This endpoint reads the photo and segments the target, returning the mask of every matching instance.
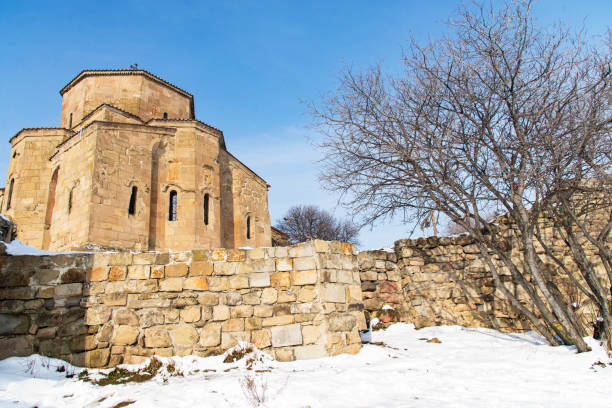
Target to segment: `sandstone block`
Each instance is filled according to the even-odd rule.
[[[286,348],[282,348],[274,349],[274,357],[277,361],[284,362],[294,361],[295,359],[294,352],[293,348],[288,347]]]
[[[291,271],[293,268],[293,262],[291,258],[277,258],[276,261],[276,270],[279,271]]]
[[[262,349],[271,346],[271,334],[269,330],[265,329],[263,330],[256,330],[251,332],[251,341],[257,348]]]
[[[213,274],[213,264],[207,261],[200,262],[192,262],[189,268],[189,276],[207,276]]]
[[[271,258],[266,258],[268,259],[264,259],[256,260],[252,261],[251,264],[253,272],[274,272],[275,270],[275,264],[276,266],[275,260]]]
[[[310,257],[315,255],[314,246],[310,242],[306,243],[302,243],[289,248],[288,253],[290,258],[306,257]]]
[[[321,297],[324,302],[329,302],[342,303],[346,302],[346,294],[345,287],[341,285],[327,284],[321,290]]]
[[[71,283],[69,284],[63,284],[56,286],[54,292],[56,296],[67,296],[65,297],[74,296],[81,296],[83,291],[83,283]]]
[[[231,289],[239,289],[248,288],[249,286],[249,277],[246,275],[234,275],[229,278],[229,285]]]
[[[199,339],[198,331],[191,325],[180,325],[180,326],[170,331],[170,335],[172,339],[173,343],[176,347],[191,347],[197,343]]]
[[[201,310],[200,306],[190,306],[180,311],[180,316],[183,320],[184,322],[189,323],[195,322],[200,320],[201,316]]]
[[[228,306],[223,305],[220,305],[213,307],[213,320],[216,321],[221,321],[228,320],[230,317],[230,310]]]
[[[154,278],[158,279],[164,277],[164,266],[162,265],[154,265],[150,266],[150,278]]]
[[[151,309],[147,310],[146,309],[139,312],[139,318],[140,326],[144,328],[160,325],[164,324],[164,314],[160,311],[155,309]]]
[[[254,307],[254,316],[259,317],[268,317],[272,316],[273,312],[273,308],[274,307],[270,306],[259,305]]]
[[[253,314],[253,306],[249,305],[238,305],[240,306],[236,306],[231,309],[231,314],[232,318],[240,318],[251,317]],[[235,331],[237,330],[233,330],[231,331]]]
[[[304,287],[299,290],[298,296],[298,300],[301,302],[310,302],[315,299],[317,294],[315,288],[313,287]]]
[[[184,263],[175,263],[177,264],[173,264],[167,265],[165,267],[165,276],[168,277],[183,277],[187,275],[188,271],[188,265]]]
[[[227,261],[230,262],[244,262],[246,259],[246,252],[245,250],[235,249],[229,249],[227,252]]]
[[[245,319],[245,330],[249,331],[250,330],[254,330],[261,329],[262,327],[262,319],[258,317],[250,317]]]
[[[280,315],[282,316],[277,316],[265,318],[263,319],[262,324],[263,327],[278,326],[288,325],[294,323],[294,317],[291,315]]]
[[[125,280],[127,275],[126,268],[125,266],[114,266],[110,268],[108,280],[110,281],[114,281]]]
[[[297,298],[296,291],[286,290],[281,290],[279,293],[277,302],[280,303],[292,302],[296,301]]]
[[[108,362],[110,354],[110,350],[108,347],[103,349],[99,349],[88,351],[84,353],[84,362],[83,366],[94,368],[101,368],[106,366]]]
[[[109,275],[109,268],[105,266],[103,267],[94,267],[89,270],[89,274],[88,281],[92,282],[96,282],[103,281],[107,280]]]
[[[356,320],[354,316],[349,314],[333,314],[328,317],[329,331],[349,331],[353,329],[356,324]]]
[[[304,257],[302,258],[294,258],[293,263],[293,267],[295,271],[311,270],[316,269],[316,262],[314,257]]]
[[[90,325],[99,325],[103,324],[109,320],[111,315],[111,309],[107,307],[103,306],[88,308],[85,313],[85,324]]]
[[[130,265],[133,263],[132,260],[132,254],[129,252],[116,252],[114,253],[109,253],[108,260],[109,265],[117,266],[121,266]]]
[[[132,310],[126,309],[120,309],[115,311],[113,321],[119,325],[123,325],[138,326],[139,322],[138,316]]]
[[[150,273],[150,268],[149,266],[141,265],[135,265],[131,266],[128,266],[128,275],[127,275],[129,279],[149,279]]]
[[[314,251],[318,253],[327,253],[329,250],[329,246],[327,241],[321,240],[315,239],[317,240],[313,240],[313,243]]]
[[[116,345],[131,345],[135,343],[138,337],[139,333],[138,329],[131,326],[124,325],[116,327],[111,342]]]
[[[289,272],[278,272],[270,275],[270,278],[271,286],[275,287],[286,286],[290,286],[291,282],[290,280],[290,276]]]
[[[209,252],[209,259],[212,261],[222,261],[226,260],[227,254],[226,250],[224,249],[214,249]]]
[[[170,336],[167,329],[163,326],[154,327],[148,328],[144,330],[144,339],[145,347],[149,348],[162,347],[168,347],[172,345],[171,341]]]
[[[254,248],[247,251],[247,252],[249,259],[254,260],[263,259],[265,255],[264,248]]]
[[[247,293],[242,296],[242,303],[252,305],[257,305],[261,303],[261,293],[257,291],[254,292],[248,293]]]
[[[273,347],[281,347],[297,345],[302,345],[302,335],[301,326],[297,324],[290,325],[277,327],[271,327],[271,342]]]
[[[115,293],[111,294],[106,294],[100,297],[100,301],[105,305],[110,306],[125,306],[127,302],[127,294]]]
[[[300,271],[291,272],[291,281],[293,285],[309,285],[317,283],[318,275],[317,270],[304,270]]]
[[[316,343],[320,337],[320,335],[321,335],[319,326],[302,326],[301,331],[302,329],[302,334],[303,342],[305,345],[312,344]]]
[[[270,275],[267,273],[251,273],[249,276],[250,287],[263,287],[270,286]]]
[[[177,277],[170,278],[160,279],[159,284],[160,291],[175,292],[179,292],[183,290],[183,278]]]
[[[191,277],[184,280],[183,284],[183,288],[186,290],[208,290],[208,282],[206,277],[202,276],[203,277]]]
[[[221,323],[207,323],[204,327],[200,329],[200,336],[199,345],[205,347],[214,347],[219,345],[221,341]]]
[[[250,332],[229,332],[227,333],[222,333],[222,337],[221,346],[223,349],[227,349],[236,345],[238,341],[249,342],[250,340]]]
[[[243,331],[244,329],[244,319],[240,319],[236,318],[237,319],[230,319],[223,322],[221,326],[223,331],[226,332],[234,332]]]
[[[198,295],[198,300],[200,304],[202,304],[212,306],[219,304],[219,297],[217,294],[211,293],[204,293]]]
[[[228,290],[229,286],[229,282],[227,277],[218,277],[211,276],[207,277],[208,286],[210,291],[224,291]]]
[[[265,288],[262,292],[261,301],[264,304],[271,304],[275,303],[278,297],[278,294],[276,289],[268,287],[269,288]]]
[[[141,253],[137,253],[133,254],[133,258],[132,263],[135,265],[148,265],[153,264],[155,263],[155,259],[157,254],[154,252],[145,252]]]

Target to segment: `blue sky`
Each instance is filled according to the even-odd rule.
[[[0,1],[0,136],[0,186],[5,184],[10,148],[9,139],[23,127],[58,126],[61,103],[59,90],[83,69],[125,68],[134,63],[194,94],[197,118],[223,130],[229,150],[271,184],[269,195],[270,212],[273,224],[291,206],[297,204],[317,204],[343,218],[344,210],[335,207],[337,198],[321,190],[317,181],[319,153],[307,141],[319,136],[307,127],[311,120],[301,100],[318,100],[324,93],[335,90],[338,74],[346,64],[358,69],[380,61],[390,71],[398,68],[402,48],[412,34],[420,42],[439,36],[446,28],[443,23],[460,3],[456,1],[437,0],[427,1],[179,1],[168,2],[123,0],[119,1],[87,2],[58,1],[40,2]],[[575,26],[584,25],[591,34],[604,33],[612,15],[612,0],[542,0],[535,5],[535,15],[544,26],[561,20]],[[394,240],[408,236],[409,228],[397,220],[361,231],[362,248],[374,248],[392,245]]]

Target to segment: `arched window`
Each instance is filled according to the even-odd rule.
[[[55,203],[55,197],[56,189],[58,178],[59,167],[54,170],[52,176],[49,191],[46,212],[45,219],[45,223],[48,228],[51,224],[52,220],[52,216]]]
[[[12,178],[10,182],[8,191],[7,198],[6,210],[10,209],[11,205],[12,197],[14,186],[14,178]]]
[[[69,215],[71,212],[72,207],[73,191],[75,189],[71,189],[69,192],[68,198],[68,202],[67,209]]]
[[[247,216],[246,223],[246,238],[249,239],[251,238],[251,217],[249,216]]]
[[[128,214],[130,215],[134,215],[135,213],[136,208],[137,192],[138,190],[136,186],[133,186],[132,189],[129,203]]]
[[[164,112],[163,115],[163,119],[168,119],[168,115],[167,112]]]
[[[172,190],[169,195],[169,213],[168,220],[171,221],[176,221],[177,219],[177,192],[173,190]]]
[[[72,119],[73,115],[74,114],[70,113],[69,118],[69,122],[68,127],[69,129],[72,128]]]
[[[208,193],[204,195],[203,207],[204,217],[204,224],[207,225],[209,224],[209,202],[210,198]]]

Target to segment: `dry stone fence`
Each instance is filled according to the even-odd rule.
[[[282,361],[358,352],[361,346],[358,329],[364,328],[359,274],[354,247],[340,242],[314,241],[300,245],[288,247],[160,253],[152,252],[79,253],[50,256],[0,256],[0,358],[36,353],[61,358],[81,366],[96,367],[114,366],[120,363],[139,363],[149,356],[196,355],[204,356],[220,353],[241,341],[250,342]]]
[[[531,329],[499,292],[480,258],[478,248],[468,236],[398,240],[392,251],[356,251],[351,244],[316,240],[288,247],[170,252],[118,252],[74,253],[43,256],[12,256],[4,254],[0,242],[0,358],[36,353],[61,358],[81,366],[104,367],[125,363],[138,363],[150,356],[195,355],[204,356],[221,353],[241,341],[249,342],[281,361],[315,358],[359,351],[361,346],[359,331],[366,328],[366,316],[379,318],[383,327],[395,321],[412,322],[417,327],[446,324],[457,324],[470,327],[490,327],[505,331],[519,331]],[[596,264],[597,258],[594,248],[587,248],[588,257]],[[563,253],[563,244],[552,241],[556,252]],[[511,275],[502,273],[501,280],[511,283]],[[571,289],[560,284],[561,290],[570,295]],[[513,245],[507,251],[519,251]]]

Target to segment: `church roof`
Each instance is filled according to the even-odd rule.
[[[143,76],[149,79],[175,91],[176,92],[193,100],[193,95],[169,82],[168,82],[157,76],[145,70],[128,68],[126,69],[91,70],[83,70],[64,87],[60,91],[60,95],[63,95],[74,86],[83,79],[90,76],[106,76],[129,75],[134,75]]]

